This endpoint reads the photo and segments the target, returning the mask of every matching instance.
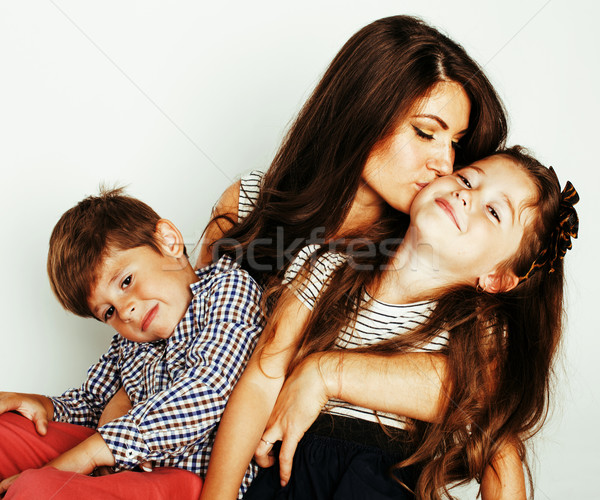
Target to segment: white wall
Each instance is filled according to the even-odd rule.
[[[600,277],[594,256],[600,243],[597,148],[600,110],[597,86],[600,6],[592,1],[560,1],[448,2],[354,1],[316,2],[199,2],[38,0],[0,3],[0,153],[2,234],[0,280],[0,310],[2,317],[0,360],[0,388],[53,394],[82,381],[87,367],[106,349],[111,332],[95,321],[79,319],[62,311],[51,294],[44,269],[48,238],[57,217],[85,195],[95,193],[101,181],[129,185],[129,191],[178,224],[191,247],[196,242],[221,191],[243,170],[267,167],[285,129],[337,50],[354,31],[380,17],[401,13],[416,14],[444,30],[482,64],[505,101],[511,118],[510,143],[521,143],[533,149],[544,162],[554,165],[563,182],[569,178],[580,191],[581,237],[568,257],[569,319],[559,372],[554,414],[537,446],[537,498],[596,498],[597,447],[600,442],[596,422],[600,414],[596,356],[600,343],[594,313],[596,302],[595,284]],[[461,498],[472,498],[474,493],[462,491]]]

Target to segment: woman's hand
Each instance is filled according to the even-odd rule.
[[[323,353],[318,353],[307,357],[293,372],[286,380],[279,395],[264,433],[255,453],[255,458],[260,467],[268,467],[274,464],[275,459],[270,453],[275,442],[281,440],[282,444],[279,456],[281,486],[286,485],[290,478],[294,454],[298,443],[306,431],[316,419],[332,394],[326,381],[331,371],[335,372],[336,367],[331,365]]]

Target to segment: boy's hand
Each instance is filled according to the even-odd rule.
[[[0,495],[3,495],[13,483],[19,476],[21,474],[17,474],[3,480],[0,484]]]
[[[115,462],[113,455],[100,434],[95,433],[75,447],[65,452],[49,462],[43,467],[53,467],[59,470],[72,472],[89,475],[97,467],[107,465],[112,466]],[[18,474],[3,480],[0,484],[0,495],[3,495],[7,490],[19,476]]]
[[[49,462],[46,466],[53,467],[59,470],[68,471],[89,475],[93,472],[95,468],[103,466],[111,466],[116,464],[112,453],[99,433],[96,432],[78,445],[65,452]]]
[[[47,431],[47,423],[53,419],[54,408],[51,400],[47,397],[42,395],[2,392],[0,392],[0,414],[10,411],[16,411],[33,422],[39,435],[45,435]]]

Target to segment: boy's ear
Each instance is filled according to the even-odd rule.
[[[170,256],[178,258],[184,255],[184,243],[182,235],[175,225],[170,221],[166,219],[160,219],[156,225],[155,233],[160,245],[162,251],[164,255]]]
[[[494,271],[478,278],[478,286],[485,291],[489,293],[493,293],[506,292],[511,290],[517,286],[519,282],[518,278],[512,271],[508,271],[501,273]]]

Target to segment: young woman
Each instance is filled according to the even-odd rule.
[[[525,459],[522,441],[540,426],[546,410],[549,372],[561,331],[563,271],[562,258],[577,232],[577,218],[572,204],[578,200],[571,185],[561,194],[555,173],[514,147],[432,182],[418,194],[410,210],[411,222],[405,238],[398,244],[398,216],[383,219],[377,229],[381,242],[396,238],[394,252],[380,246],[374,255],[352,240],[346,247],[354,252],[341,254],[313,247],[301,252],[286,274],[283,295],[258,348],[233,393],[219,429],[202,498],[212,498],[213,485],[219,484],[219,498],[234,498],[243,472],[260,440],[268,448],[281,437],[272,424],[262,433],[287,373],[318,366],[323,377],[321,396],[314,403],[333,417],[318,420],[297,450],[291,480],[281,489],[278,470],[268,469],[252,484],[246,498],[347,498],[412,498],[411,489],[421,498],[439,498],[450,484],[475,478],[482,482],[483,499],[502,497],[488,494],[493,477],[492,462],[500,475],[515,464],[502,464],[502,449],[516,449],[520,459]],[[400,351],[439,351],[446,359],[443,397],[425,398],[423,406],[392,394],[402,381],[391,375],[391,388],[375,382],[357,390],[355,376],[347,388],[347,367],[351,373],[355,354],[389,356]],[[299,375],[287,380],[287,392],[298,388]],[[382,432],[376,422],[383,422],[393,430]],[[391,477],[388,468],[399,463]]]
[[[383,216],[396,211],[407,213],[413,198],[422,187],[437,177],[451,172],[455,161],[465,164],[490,154],[504,143],[507,131],[504,109],[495,91],[481,69],[457,43],[414,17],[397,16],[379,20],[360,30],[348,41],[334,59],[289,131],[269,170],[262,179],[250,178],[245,184],[236,183],[225,192],[216,208],[217,219],[207,228],[197,266],[207,265],[219,252],[230,252],[240,256],[248,269],[262,281],[284,269],[303,246],[318,239],[325,240],[366,228]],[[218,246],[211,245],[225,234]]]

